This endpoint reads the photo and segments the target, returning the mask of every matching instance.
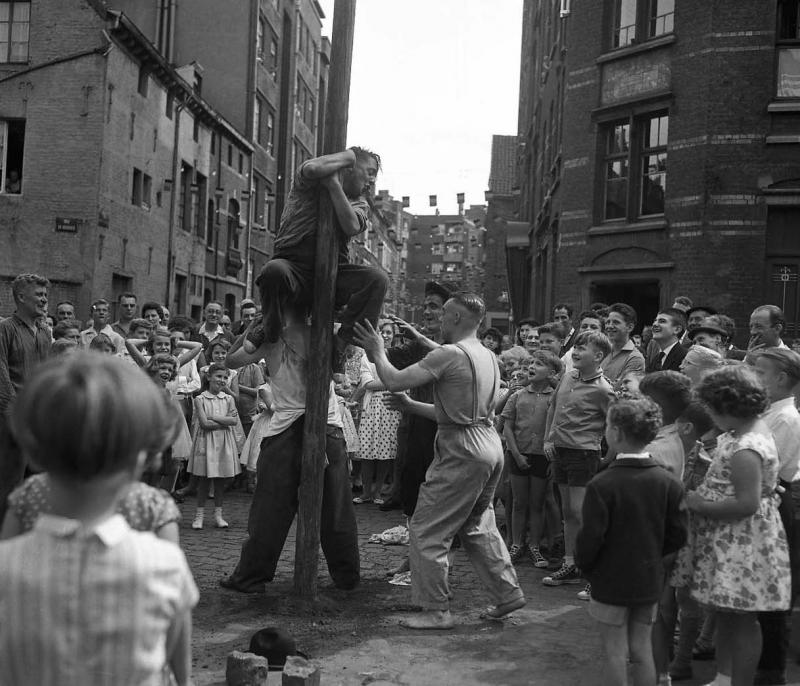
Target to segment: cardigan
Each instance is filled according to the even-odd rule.
[[[622,606],[644,605],[657,602],[662,593],[665,574],[663,558],[681,548],[686,541],[688,520],[683,503],[683,487],[679,481],[651,459],[618,458],[604,471],[595,476],[587,485],[583,507],[583,524],[576,539],[575,562],[592,586],[592,599],[603,603]]]

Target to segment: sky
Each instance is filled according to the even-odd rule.
[[[384,165],[375,188],[388,190],[395,199],[410,195],[410,211],[416,214],[432,214],[428,196],[436,194],[441,214],[457,213],[456,193],[465,192],[465,204],[483,204],[490,171],[491,140],[493,134],[516,135],[517,123],[521,37],[522,0],[361,0],[357,3],[347,144],[368,147],[381,155]],[[335,0],[319,0],[326,15],[322,32],[330,38]]]

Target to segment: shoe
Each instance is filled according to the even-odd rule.
[[[785,670],[776,669],[774,670],[759,670],[757,671],[753,682],[754,686],[781,686],[787,684],[787,679]]]
[[[373,500],[373,503],[379,506],[383,505],[385,502],[383,498],[378,497]]]
[[[399,509],[403,506],[397,499],[391,498],[386,500],[379,506],[379,510],[384,512]]]
[[[367,497],[359,496],[354,498],[353,498],[352,502],[355,504],[367,504],[373,502],[372,498]]]
[[[543,556],[538,547],[530,546],[528,548],[528,555],[531,560],[536,568],[545,568],[549,566],[548,560]]]
[[[229,526],[228,522],[223,519],[222,514],[222,508],[215,508],[214,514],[215,524],[216,528],[228,528]]]
[[[584,589],[577,594],[578,599],[585,601],[591,601],[591,584],[587,584]]]
[[[513,600],[490,607],[480,615],[480,619],[488,619],[499,620],[507,616],[513,612],[525,606],[526,602],[522,596]]]
[[[249,594],[264,593],[265,590],[263,585],[249,586],[243,586],[234,580],[233,575],[219,580],[220,587],[242,593]]]
[[[524,552],[523,548],[521,546],[514,544],[509,550],[509,555],[512,563],[515,563],[519,561],[523,558]]]
[[[548,586],[558,586],[566,584],[578,584],[582,583],[582,578],[580,572],[576,566],[564,563],[559,570],[554,573],[543,578],[542,583]]]
[[[662,674],[658,675],[657,686],[672,686],[672,682],[671,678],[669,674]]]
[[[673,663],[673,664],[669,666],[669,674],[673,682],[688,680],[693,678],[693,671],[691,665],[685,666],[678,666]]]
[[[192,523],[192,529],[199,530],[203,528],[204,518],[204,511],[199,508],[196,512],[194,519]]]
[[[692,655],[693,661],[709,661],[715,659],[715,650],[713,646],[702,646],[695,644]]]

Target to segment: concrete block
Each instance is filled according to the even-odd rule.
[[[268,680],[269,664],[266,658],[251,653],[234,651],[227,657],[226,676],[226,682],[228,686],[265,686]]]
[[[296,656],[289,656],[284,667],[282,678],[282,686],[320,686],[320,671],[318,666],[302,657]]]

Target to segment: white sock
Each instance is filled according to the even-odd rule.
[[[717,672],[714,682],[715,686],[731,686],[732,682],[731,680],[732,678],[731,676],[722,674]]]
[[[572,555],[565,555],[564,558],[564,564],[568,566],[573,566],[574,564],[574,556]]]

